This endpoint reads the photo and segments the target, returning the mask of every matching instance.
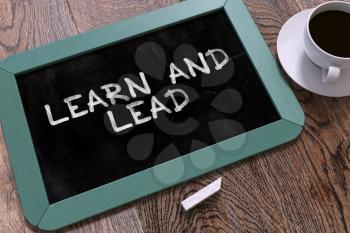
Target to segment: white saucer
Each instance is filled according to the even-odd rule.
[[[304,51],[303,37],[307,19],[311,9],[305,10],[291,17],[283,26],[279,34],[277,41],[277,50],[280,62],[288,75],[298,84],[302,87],[314,93],[325,96],[334,97],[350,96],[350,69],[346,70],[342,70],[341,78],[335,83],[324,83],[322,80],[322,69],[317,66],[309,60]]]

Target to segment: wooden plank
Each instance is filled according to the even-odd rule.
[[[143,233],[143,229],[139,220],[137,212],[135,208],[129,205],[116,209],[100,215],[94,217],[77,224],[71,226],[67,228],[60,231],[61,232],[81,233],[86,232],[118,232]]]
[[[2,0],[0,3],[0,23],[0,59],[3,59],[8,56],[25,50],[43,45],[56,40],[62,39],[68,36],[76,34],[76,29],[70,15],[68,6],[65,0],[45,1],[36,0],[26,1]]]
[[[79,32],[83,32],[98,27],[125,19],[134,16],[138,15],[142,13],[166,6],[177,2],[177,0],[150,0],[146,1],[132,0],[100,0],[102,1],[90,0],[81,1],[73,0],[67,0],[69,4],[76,26]]]

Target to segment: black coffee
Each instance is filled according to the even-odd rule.
[[[350,57],[350,14],[345,12],[339,11],[327,11],[319,14],[312,18],[309,24],[309,27],[311,35],[316,44],[325,51],[333,55],[341,57]]]

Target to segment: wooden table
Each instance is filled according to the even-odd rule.
[[[64,229],[63,232],[216,232],[331,232],[350,232],[350,98],[325,98],[310,93],[291,83],[293,89],[304,109],[306,116],[306,126],[300,137],[293,142],[262,154],[211,173],[205,176],[172,188]],[[176,0],[49,0],[0,0],[0,59],[15,53],[35,47],[154,9],[175,3]],[[281,27],[288,18],[301,10],[313,7],[323,1],[317,0],[244,0],[274,55],[276,52],[276,38]],[[35,232],[36,230],[26,223],[20,210],[18,198],[8,158],[5,142],[1,133],[0,138],[0,232]],[[182,210],[179,203],[184,197],[189,195],[219,176],[223,176],[223,184],[222,191],[199,207],[188,213]]]

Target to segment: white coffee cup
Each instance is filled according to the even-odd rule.
[[[318,46],[313,39],[310,32],[309,27],[311,19],[322,12],[335,10],[338,11],[342,11],[350,14],[350,3],[345,2],[341,1],[330,1],[322,4],[312,10],[308,18],[305,32],[304,37],[304,48],[307,55],[312,62],[323,69],[323,82],[329,83],[333,83],[337,81],[341,75],[342,70],[346,69],[350,69],[350,57],[341,57],[333,55],[327,52]],[[345,30],[350,30],[350,27]],[[350,47],[350,40],[349,45]]]

